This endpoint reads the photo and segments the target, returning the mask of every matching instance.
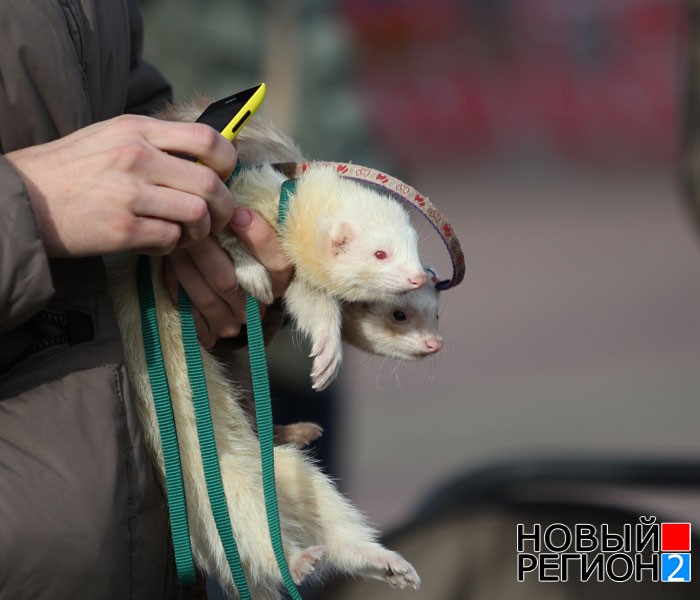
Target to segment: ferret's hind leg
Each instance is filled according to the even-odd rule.
[[[335,568],[352,575],[383,580],[395,587],[416,589],[420,584],[420,580],[414,568],[398,554],[383,547],[376,540],[376,533],[366,522],[365,517],[339,493],[331,481],[296,448],[289,446],[275,447],[275,459],[280,512],[280,520],[300,525],[298,542],[327,548],[327,552],[317,567],[320,572],[326,567]]]
[[[271,543],[266,513],[259,454],[240,452],[221,456],[221,474],[227,500],[234,535],[249,587],[262,591],[268,590],[262,598],[277,598],[271,592],[283,583]],[[296,564],[300,555],[308,545],[300,540],[295,524],[281,519],[282,540],[286,558],[289,564]],[[230,592],[232,581],[228,573],[223,570],[217,578],[227,584]],[[216,551],[224,550],[217,545]]]
[[[289,563],[289,568],[293,580],[296,585],[300,585],[310,575],[314,572],[316,567],[319,562],[328,552],[327,548],[323,546],[311,546],[290,556]]]
[[[299,447],[305,447],[323,435],[323,428],[317,424],[309,422],[299,422],[283,426],[274,426],[274,441],[275,445],[290,444]]]
[[[314,389],[318,391],[326,388],[338,374],[342,361],[341,323],[342,319],[341,310],[337,300],[327,294],[312,288],[299,279],[294,279],[287,290],[284,297],[287,309],[293,316],[298,327],[304,335],[308,336],[312,343],[311,355],[314,359],[311,375]]]

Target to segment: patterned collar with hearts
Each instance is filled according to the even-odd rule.
[[[463,280],[465,273],[465,264],[464,255],[459,241],[454,230],[443,214],[431,203],[427,197],[420,194],[412,187],[397,179],[378,170],[350,163],[341,163],[325,161],[309,161],[300,163],[289,162],[272,164],[274,168],[290,179],[295,179],[301,176],[311,165],[333,166],[342,177],[357,180],[380,188],[414,207],[433,227],[440,236],[448,251],[452,262],[453,272],[452,278],[440,282],[435,286],[440,290],[445,290],[457,285]]]

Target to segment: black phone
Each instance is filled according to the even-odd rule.
[[[195,122],[209,124],[231,142],[240,130],[261,104],[265,96],[266,90],[265,83],[261,84],[219,100],[209,105]]]
[[[207,107],[197,119],[196,123],[204,123],[214,128],[229,141],[233,140],[252,115],[256,112],[265,97],[266,89],[265,83],[261,84],[214,102]],[[194,162],[198,161],[197,157],[176,153],[174,155]]]

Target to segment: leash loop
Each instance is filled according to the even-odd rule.
[[[150,383],[158,421],[165,468],[166,490],[178,581],[184,585],[194,584],[196,577],[191,548],[186,508],[184,485],[177,437],[171,401],[161,348],[155,306],[155,301],[151,278],[149,258],[142,254],[138,259],[137,276],[143,341]]]

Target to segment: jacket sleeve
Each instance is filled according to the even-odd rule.
[[[19,175],[5,158],[0,155],[0,332],[8,330],[29,318],[49,300],[54,292],[47,256],[38,232],[34,215],[23,183]]]
[[[129,10],[131,41],[131,60],[127,104],[125,112],[135,114],[152,114],[164,104],[173,100],[171,86],[159,71],[149,63],[143,60],[142,56],[143,46],[143,18],[137,0],[129,0]]]

